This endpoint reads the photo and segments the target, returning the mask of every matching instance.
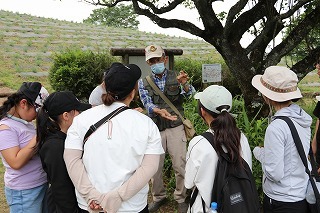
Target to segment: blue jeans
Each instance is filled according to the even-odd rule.
[[[5,187],[5,193],[7,202],[10,208],[10,213],[47,213],[47,204],[45,195],[48,187],[48,183],[46,183],[42,185],[31,189],[21,190],[15,190]]]

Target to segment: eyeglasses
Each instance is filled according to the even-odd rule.
[[[41,107],[42,106],[36,103],[32,104],[32,103],[28,101],[29,105],[33,106],[37,112],[38,112],[38,111]]]

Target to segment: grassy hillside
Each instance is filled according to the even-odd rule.
[[[143,48],[148,45],[154,43],[161,45],[166,48],[179,48],[183,49],[183,57],[203,58],[219,56],[213,46],[201,40],[178,37],[167,36],[162,34],[156,34],[143,32],[136,30],[97,26],[93,25],[51,19],[16,13],[0,10],[0,82],[5,86],[15,89],[25,80],[38,80],[44,83],[44,85],[50,89],[49,83],[45,75],[48,71],[52,63],[51,57],[54,53],[62,51],[68,48],[80,48],[84,50],[101,51],[109,51],[111,47],[118,48]]]

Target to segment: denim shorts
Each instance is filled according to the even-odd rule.
[[[48,183],[46,183],[42,185],[31,189],[21,190],[15,190],[5,187],[5,193],[7,202],[10,208],[10,213],[47,213],[47,204],[45,195],[48,187]]]

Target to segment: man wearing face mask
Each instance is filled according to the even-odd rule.
[[[172,162],[172,166],[175,172],[176,182],[176,188],[174,194],[174,198],[178,204],[178,212],[181,213],[187,212],[188,206],[185,202],[186,194],[186,189],[184,186],[185,166],[186,162],[186,137],[181,119],[175,114],[171,108],[158,94],[150,85],[145,77],[138,82],[140,98],[149,115],[159,128],[162,140],[162,147],[170,154]],[[151,70],[150,78],[179,111],[183,116],[184,114],[182,105],[185,96],[192,94],[195,90],[188,82],[189,77],[183,70],[178,73],[171,70],[166,69],[167,57],[162,47],[155,45],[149,45],[145,50],[146,61]],[[154,212],[158,210],[161,205],[165,204],[167,200],[166,195],[166,191],[163,184],[162,169],[164,164],[165,154],[162,154],[160,160],[159,169],[152,179],[152,187],[151,191],[153,196],[153,202],[149,206],[149,211]]]

